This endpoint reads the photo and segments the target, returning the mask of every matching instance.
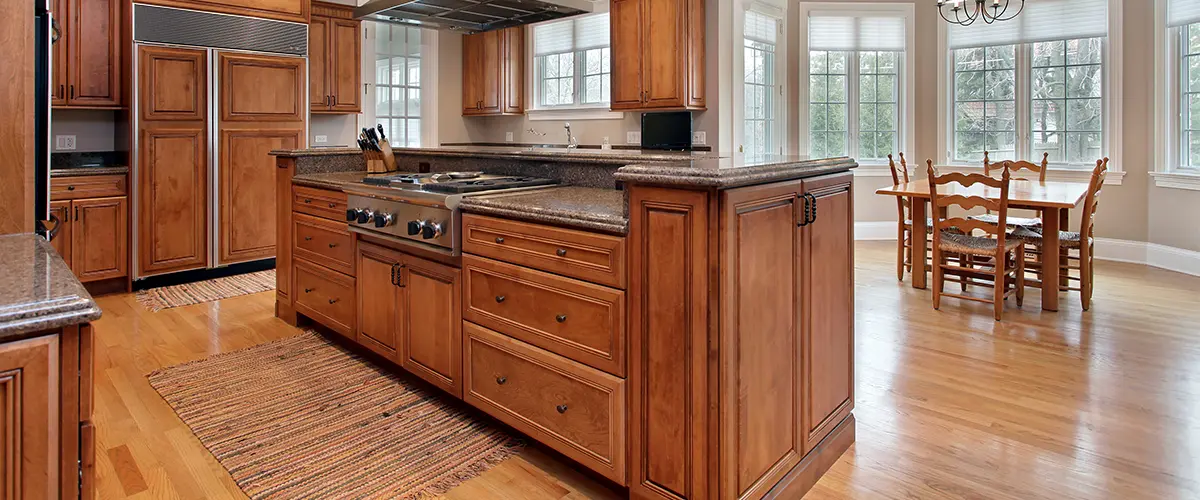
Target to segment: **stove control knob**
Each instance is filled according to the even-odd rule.
[[[407,235],[414,236],[421,233],[425,225],[425,221],[416,220],[412,220],[407,223]]]
[[[355,222],[358,218],[361,210],[354,208],[350,208],[346,210],[346,221],[351,222]]]
[[[380,212],[375,214],[373,218],[375,227],[380,228],[393,224],[394,218],[392,214]]]
[[[422,230],[422,239],[430,239],[438,237],[443,234],[442,223],[426,222]]]
[[[374,216],[375,212],[370,209],[360,209],[357,217],[356,222],[360,224],[366,224],[372,220]]]

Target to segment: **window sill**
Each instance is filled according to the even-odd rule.
[[[1190,190],[1200,191],[1200,172],[1194,173],[1166,172],[1151,172],[1150,175],[1154,178],[1156,187]]]
[[[625,112],[614,112],[606,107],[589,107],[587,108],[568,108],[546,109],[530,109],[526,111],[529,121],[551,121],[574,120],[607,120],[624,119]]]

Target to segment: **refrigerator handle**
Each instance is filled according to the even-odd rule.
[[[50,212],[48,220],[38,221],[42,231],[45,232],[46,241],[52,241],[58,234],[62,226],[62,222],[54,212]]]

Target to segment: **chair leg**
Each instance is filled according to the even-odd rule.
[[[940,249],[935,249],[933,254],[932,287],[932,292],[933,306],[936,311],[940,308],[940,301],[943,287],[942,258]]]
[[[959,254],[960,265],[969,268],[973,268],[972,260],[973,258],[972,256],[965,254]],[[960,292],[967,292],[968,280],[968,276],[960,276]]]
[[[1025,263],[1024,247],[1022,244],[1017,250],[1016,273],[1015,271],[1016,283],[1016,301],[1018,307],[1022,307],[1024,298],[1025,280],[1025,271],[1024,267]]]
[[[1081,244],[1080,253],[1080,277],[1081,301],[1083,310],[1086,311],[1090,309],[1090,302],[1092,295],[1094,272],[1090,248]],[[1087,255],[1083,254],[1087,248]]]
[[[996,321],[1000,321],[1003,308],[1004,298],[1007,287],[1006,273],[1005,273],[1007,254],[1001,254],[996,257],[996,261],[994,267],[994,281],[993,294],[994,316]]]
[[[897,277],[899,281],[903,281],[906,261],[905,237],[906,231],[902,221],[898,226],[898,232]]]

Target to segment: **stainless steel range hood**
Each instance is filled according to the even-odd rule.
[[[493,30],[563,18],[592,12],[592,2],[588,0],[372,0],[356,8],[353,13],[357,19],[416,25],[428,28],[459,31],[467,34]]]

